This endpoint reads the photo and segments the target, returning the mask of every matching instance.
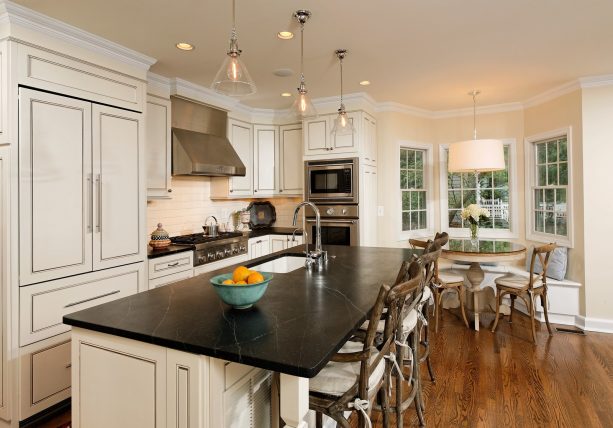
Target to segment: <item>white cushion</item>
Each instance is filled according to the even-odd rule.
[[[414,309],[407,314],[403,320],[403,331],[404,333],[408,333],[410,331],[416,326],[418,317],[417,311],[418,310]]]
[[[355,362],[351,363],[343,362],[335,362],[331,361],[313,378],[309,380],[309,387],[311,391],[322,393],[335,396],[340,396],[346,392],[352,387],[359,377],[361,362]],[[385,365],[385,358],[381,360],[371,374],[368,384],[370,389],[374,388],[384,375]],[[364,345],[360,342],[354,342],[348,341],[341,349],[339,353],[357,352],[362,351]],[[370,357],[372,362],[377,354],[376,353]],[[366,399],[369,397],[362,397],[361,398]]]
[[[454,271],[449,269],[445,269],[443,270],[439,270],[438,277],[441,282],[448,284],[462,282],[464,281],[464,275],[456,271]]]
[[[432,293],[429,286],[425,286],[423,292],[422,297],[420,302],[426,302],[432,295]]]
[[[517,288],[524,288],[528,287],[529,283],[529,278],[521,276],[513,275],[500,277],[495,280],[495,283],[506,287]],[[538,275],[534,275],[534,280],[533,287],[537,288],[542,286],[542,282]]]

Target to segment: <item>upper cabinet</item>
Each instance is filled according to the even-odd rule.
[[[294,196],[301,196],[303,193],[304,167],[302,157],[302,128],[300,124],[284,125],[280,126],[279,131],[280,140],[279,147],[280,168],[279,169],[279,192],[281,195]]]
[[[348,119],[352,122],[355,131],[352,135],[336,136],[331,134],[337,114],[321,115],[315,118],[303,121],[304,135],[304,156],[308,158],[323,157],[333,158],[337,155],[345,156],[349,154],[359,156],[365,164],[376,165],[376,127],[374,118],[362,111],[347,113]]]
[[[228,119],[228,138],[246,167],[246,175],[242,177],[214,177],[211,182],[211,197],[215,199],[272,197],[277,196],[301,196],[303,193],[302,126],[298,124],[277,126],[278,125],[253,125],[233,119]]]
[[[141,114],[57,95],[21,88],[20,93],[19,126],[19,193],[20,285],[26,285],[139,261],[144,259],[144,188],[141,159],[143,127]]]
[[[146,118],[145,151],[147,178],[147,199],[169,199],[172,191],[171,184],[171,100],[149,95],[147,98],[146,111]]]

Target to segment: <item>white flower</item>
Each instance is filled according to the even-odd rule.
[[[471,204],[462,210],[461,215],[462,219],[471,221],[471,223],[477,224],[481,219],[481,217],[485,218],[489,218],[490,213],[487,209],[483,208],[476,204]]]

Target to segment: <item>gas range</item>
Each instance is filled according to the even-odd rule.
[[[248,238],[240,232],[225,232],[213,237],[201,233],[171,237],[171,242],[175,245],[183,245],[192,247],[194,254],[194,266],[198,266],[217,261],[241,255],[247,254],[248,250],[247,248]]]

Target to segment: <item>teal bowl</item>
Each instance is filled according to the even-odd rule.
[[[229,273],[215,276],[210,281],[214,289],[222,301],[236,309],[246,309],[251,307],[263,296],[267,289],[269,283],[273,277],[272,273],[259,272],[264,276],[264,281],[256,284],[246,285],[223,285],[222,282],[228,279],[232,279],[233,274]]]

